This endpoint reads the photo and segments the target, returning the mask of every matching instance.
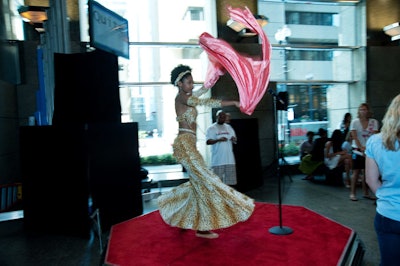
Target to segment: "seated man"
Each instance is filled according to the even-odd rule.
[[[327,135],[327,131],[321,127],[318,131],[319,138],[315,139],[313,148],[311,152],[312,153],[305,156],[304,156],[300,163],[299,170],[308,176],[302,179],[305,180],[313,180],[315,172],[322,166],[324,166],[324,162],[325,154],[324,156],[325,145],[328,140]]]
[[[311,154],[311,152],[313,148],[314,143],[314,139],[315,133],[312,131],[308,131],[306,135],[307,137],[307,139],[303,141],[300,145],[300,160],[302,160],[304,156],[308,155],[306,154]]]

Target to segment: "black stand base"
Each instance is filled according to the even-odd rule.
[[[274,226],[276,227],[271,227],[269,230],[270,233],[277,235],[287,235],[293,233],[293,230],[291,228],[284,226]]]

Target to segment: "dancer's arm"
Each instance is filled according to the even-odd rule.
[[[221,103],[221,107],[232,106],[237,106],[235,107],[240,108],[240,102],[238,101],[232,101],[226,100],[222,100]]]
[[[209,88],[207,88],[203,85],[200,89],[193,91],[192,90],[192,95],[196,97],[199,97],[209,91]]]

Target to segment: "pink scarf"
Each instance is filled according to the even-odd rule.
[[[236,8],[228,7],[228,10],[232,19],[243,24],[253,32],[256,32],[260,38],[262,43],[262,58],[253,58],[240,54],[234,50],[232,46],[224,40],[215,38],[206,32],[201,35],[199,41],[201,47],[205,50],[209,57],[210,63],[208,68],[204,85],[207,88],[211,88],[217,81],[219,77],[227,71],[232,77],[238,88],[240,103],[240,111],[246,114],[251,115],[259,102],[265,93],[269,82],[270,74],[270,64],[271,46],[264,32],[253,15],[246,6],[244,10]]]

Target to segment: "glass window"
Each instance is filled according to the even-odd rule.
[[[172,144],[177,132],[177,124],[172,122],[175,117],[174,100],[177,89],[171,85],[158,85],[140,86],[124,85],[120,87],[121,97],[121,104],[123,116],[122,117],[122,122],[137,122],[139,126],[139,151],[141,156],[172,154]]]
[[[287,11],[285,12],[286,16],[286,24],[308,25],[334,26],[334,22],[336,22],[336,18],[334,17],[338,14],[334,13],[327,13],[307,12]]]
[[[144,83],[157,83],[159,82],[170,83],[170,73],[173,68],[179,64],[185,64],[192,67],[193,71],[192,71],[195,81],[199,81],[204,78],[205,68],[207,65],[207,59],[206,55],[203,51],[197,44],[193,45],[172,44],[166,45],[160,45],[154,44],[152,45],[131,45],[130,50],[130,59],[119,58],[120,70],[120,82],[125,83],[139,82]]]
[[[308,84],[306,85],[287,85],[287,89],[289,97],[289,105],[293,106],[294,114],[294,118],[293,122],[327,121],[327,101],[326,94],[328,85],[318,85]]]
[[[197,40],[201,33],[206,31],[215,35],[215,26],[209,22],[214,21],[215,11],[210,9],[212,0],[197,0],[193,1],[171,0],[150,0],[142,1],[120,0],[98,0],[99,3],[125,18],[129,21],[129,38],[130,42],[189,42],[192,40]],[[80,0],[85,8],[81,7],[80,22],[81,20],[81,41],[89,41],[88,30],[88,24],[83,22],[88,21],[87,6],[87,1]]]
[[[280,82],[300,81],[306,83],[314,80],[326,83],[334,82],[357,82],[364,79],[365,67],[353,69],[355,65],[364,65],[364,53],[362,49],[362,32],[358,29],[363,26],[363,21],[358,18],[363,11],[362,6],[348,5],[344,8],[338,3],[334,4],[317,2],[306,5],[292,1],[285,3],[278,1],[259,1],[259,12],[269,17],[269,23],[264,29],[268,36],[274,36],[282,29],[289,28],[290,35],[283,41],[270,37],[270,42],[277,44],[272,48],[271,79]],[[283,14],[284,18],[277,16],[276,13]]]
[[[288,94],[288,108],[286,114],[280,114],[287,119],[288,131],[284,140],[288,143],[294,143],[298,145],[303,141],[307,131],[312,131],[317,132],[319,128],[327,128],[328,126],[327,91],[331,85],[306,84],[301,85],[294,85],[278,86],[278,88],[286,87]]]
[[[25,40],[24,31],[23,24],[24,24],[23,20],[18,11],[18,8],[24,5],[24,0],[15,0],[13,1],[0,1],[0,5],[2,5],[0,8],[2,12],[2,24],[3,22],[2,29],[6,32],[2,32],[3,36],[0,36],[4,39],[13,40]]]
[[[188,1],[174,0],[166,1],[162,0],[134,1],[123,0],[115,1],[100,0],[101,3],[129,20],[130,59],[119,58],[120,68],[122,122],[139,121],[141,156],[157,153],[172,152],[171,145],[177,131],[177,123],[170,123],[175,116],[174,107],[175,87],[170,84],[170,71],[178,64],[191,65],[196,85],[204,79],[208,58],[197,44],[199,35],[206,31],[216,36],[216,25],[210,25],[215,19],[215,3],[211,0],[192,0]],[[355,39],[353,29],[346,26],[346,31],[338,29],[340,19],[347,19],[353,22],[356,18],[342,17],[337,6],[318,8],[312,5],[309,11],[303,4],[304,11],[295,10],[293,3],[290,11],[285,9],[285,3],[278,4],[274,1],[259,1],[259,11],[270,18],[270,24],[264,28],[272,42],[274,34],[267,31],[271,30],[276,31],[276,25],[284,22],[292,27],[292,35],[288,39],[286,52],[280,54],[278,44],[273,49],[271,68],[271,80],[281,82],[289,96],[291,137],[296,138],[296,125],[306,124],[310,127],[326,127],[329,122],[327,92],[331,86],[330,84],[312,84],[311,81],[351,82],[355,80],[355,72],[351,69],[353,57],[353,49],[330,48],[320,49],[306,48],[314,42],[320,45],[340,45],[353,44]],[[287,17],[277,22],[273,21],[277,13],[281,13]],[[270,8],[271,3],[281,7],[280,12]],[[288,82],[292,80],[299,81],[300,85],[293,85]],[[289,46],[294,43],[300,47],[294,49]],[[266,12],[262,12],[264,4]]]
[[[167,1],[161,0],[131,1],[127,0],[98,0],[100,4],[129,20],[130,59],[119,58],[119,66],[120,92],[122,115],[122,122],[138,122],[139,128],[139,151],[141,156],[172,154],[172,143],[177,133],[177,123],[171,123],[175,117],[174,101],[177,90],[170,82],[170,71],[179,64],[185,64],[192,67],[192,73],[196,83],[203,80],[207,64],[207,57],[197,44],[199,35],[204,32],[208,32],[216,36],[213,32],[214,25],[210,25],[210,21],[214,21],[215,10],[210,10],[212,0],[197,0],[191,1],[171,0]],[[81,31],[86,35],[88,31],[81,27]],[[86,36],[88,42],[90,37]]]
[[[320,51],[314,50],[316,51],[308,50],[291,50],[287,51],[287,60],[306,60],[325,61],[332,61],[332,59],[333,51]]]
[[[178,89],[170,83],[170,73],[173,68],[179,64],[185,64],[191,66],[193,70],[192,73],[196,83],[195,88],[200,87],[199,83],[204,79],[204,73],[206,72],[207,60],[206,54],[196,45],[190,45],[184,46],[171,44],[169,45],[155,45],[151,46],[145,45],[133,45],[130,49],[131,56],[129,60],[122,58],[119,59],[120,69],[120,90],[123,122],[138,122],[139,126],[139,142],[140,146],[139,151],[141,156],[172,154],[172,143],[177,133],[178,123],[173,123],[175,116],[174,100]]]
[[[186,11],[184,20],[200,21],[204,20],[204,14],[203,7],[188,7],[187,11]]]

